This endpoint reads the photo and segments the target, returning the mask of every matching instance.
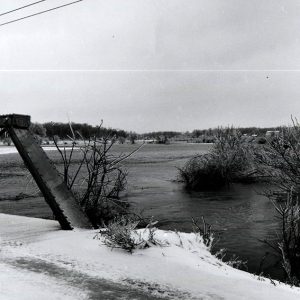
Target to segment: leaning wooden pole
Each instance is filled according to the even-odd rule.
[[[52,210],[55,217],[60,224],[62,229],[66,230],[70,230],[75,227],[84,228],[91,228],[91,225],[88,219],[75,199],[71,191],[67,187],[59,173],[54,165],[43,150],[35,138],[29,130],[30,122],[30,116],[12,114],[10,115],[0,116],[0,128],[6,128],[6,129],[25,164],[34,178],[46,201]]]

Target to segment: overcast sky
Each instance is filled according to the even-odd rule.
[[[30,114],[35,122],[58,121],[67,122],[69,118],[75,122],[99,123],[102,118],[106,126],[141,132],[157,130],[177,130],[182,131],[226,125],[247,126],[269,126],[289,123],[290,115],[299,116],[300,106],[300,6],[299,0],[141,0],[85,0],[78,3],[52,12],[0,27],[0,95],[1,113],[19,113]],[[26,9],[0,17],[0,23],[73,1],[69,0],[49,0]],[[16,8],[34,1],[30,0],[1,0],[0,13]]]

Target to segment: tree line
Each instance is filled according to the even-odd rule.
[[[274,131],[279,130],[283,127],[281,126],[278,126],[274,127],[239,127],[238,129],[241,134],[254,135],[260,136],[264,136],[267,131]],[[196,129],[191,132],[191,136],[195,138],[196,138],[200,137],[204,135],[211,136],[216,136],[220,128],[210,128],[208,129]]]
[[[110,128],[106,128],[101,126],[96,126],[90,125],[86,123],[74,123],[68,124],[70,123],[52,122],[48,122],[43,124],[37,123],[32,123],[30,130],[35,134],[44,137],[52,138],[56,136],[60,139],[68,139],[72,133],[70,126],[71,125],[73,132],[79,132],[81,136],[85,139],[87,139],[92,136],[96,136],[100,137],[107,136],[111,136],[119,138],[122,137],[127,138],[130,134],[124,130]]]
[[[71,123],[74,132],[79,132],[84,139],[87,139],[92,136],[104,137],[110,136],[119,139],[127,139],[131,140],[142,139],[149,139],[160,140],[164,138],[169,139],[175,138],[180,136],[184,136],[187,138],[197,138],[205,136],[208,137],[215,137],[219,128],[199,129],[195,129],[190,132],[188,131],[184,133],[176,131],[156,131],[139,134],[121,129],[108,128],[101,126],[95,126],[85,123],[75,123]],[[31,123],[31,131],[35,134],[41,137],[47,137],[53,140],[53,137],[57,137],[60,139],[67,139],[71,136],[70,123],[54,122],[49,122],[45,123]],[[275,131],[283,127],[244,127],[238,128],[239,132],[243,134],[251,135],[264,136],[267,131]]]

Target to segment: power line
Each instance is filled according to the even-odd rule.
[[[46,0],[39,0],[41,1],[37,1],[26,5],[12,10],[2,13],[0,15],[1,16],[17,11],[23,9],[37,4],[43,2],[48,1]]]
[[[84,0],[78,0],[76,1],[75,1],[62,5],[49,9],[36,13],[23,17],[10,21],[3,23],[0,24],[0,26],[8,25],[9,24],[32,17],[46,13],[54,10],[68,6],[79,2],[81,2]]]

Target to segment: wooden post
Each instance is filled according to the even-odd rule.
[[[73,229],[74,227],[85,228],[90,228],[92,227],[87,217],[81,209],[74,197],[72,193],[67,187],[57,170],[35,138],[29,130],[30,122],[30,116],[18,115],[13,114],[11,115],[0,116],[0,128],[3,127],[7,130],[14,144],[41,191],[46,201],[52,210],[54,215],[60,224],[62,229],[69,230]]]

